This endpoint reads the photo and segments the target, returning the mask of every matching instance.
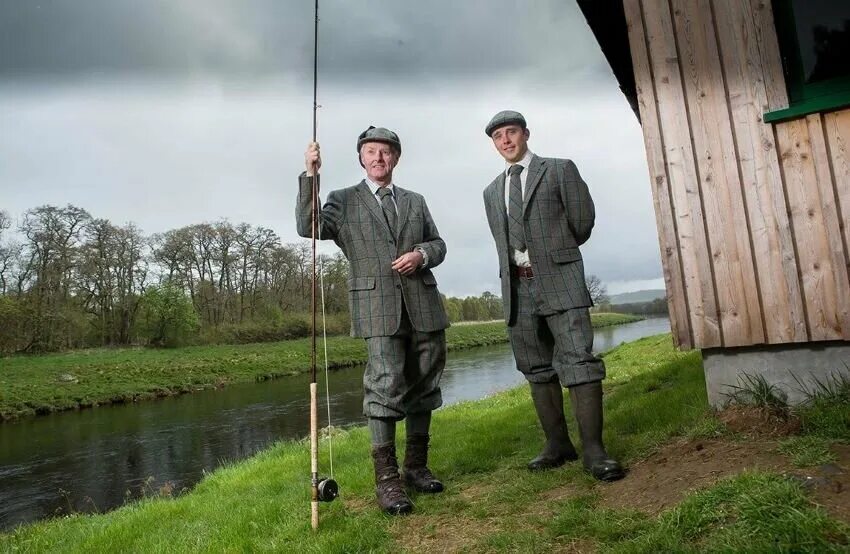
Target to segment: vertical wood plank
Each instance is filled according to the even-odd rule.
[[[690,118],[690,128],[702,194],[702,202],[711,251],[711,261],[724,347],[756,344],[764,342],[760,303],[749,239],[749,228],[739,176],[734,141],[732,134],[723,75],[715,35],[712,11],[708,0],[672,0],[673,15]]]
[[[624,5],[641,119],[657,225],[672,333],[677,347],[690,349],[694,346],[685,294],[680,255],[676,232],[676,219],[671,202],[668,178],[664,156],[664,149],[659,121],[655,94],[639,0],[625,0]]]
[[[821,233],[824,237],[829,256],[828,267],[823,269],[832,273],[825,276],[828,283],[831,277],[830,286],[824,288],[825,304],[831,306],[834,313],[835,322],[830,322],[835,327],[829,330],[831,336],[833,331],[841,338],[850,338],[850,281],[848,274],[840,216],[837,200],[837,187],[833,180],[832,162],[827,146],[823,115],[813,114],[806,119],[812,150],[812,160],[815,168],[816,180],[814,184],[821,200],[822,226]]]
[[[775,126],[778,139],[786,192],[788,199],[803,289],[809,336],[812,341],[842,339],[842,327],[837,313],[838,287],[834,277],[832,257],[823,209],[823,202],[814,158],[810,124],[816,132],[820,131],[819,116],[813,116],[818,120],[810,123],[809,118],[790,121]]]
[[[755,14],[759,8],[742,7],[740,0],[714,0],[716,26],[727,86],[729,103],[737,147],[738,161],[747,207],[754,262],[758,271],[766,343],[802,342],[807,340],[806,327],[796,260],[772,125],[762,123],[762,116],[769,104],[763,69],[765,64],[759,42]]]
[[[671,14],[666,0],[646,0],[642,3],[643,17],[649,50],[649,59],[654,77],[661,132],[664,142],[667,170],[677,222],[677,228],[686,292],[695,344],[700,347],[721,347],[719,324],[709,258],[709,247],[704,227],[700,190],[687,120],[681,115],[687,113],[687,104],[683,88]]]
[[[842,231],[843,251],[845,265],[850,273],[850,109],[826,114],[824,118],[828,140],[828,145],[833,174],[835,189],[835,193],[838,204],[839,225]],[[845,339],[848,334],[845,330]]]
[[[743,0],[735,10],[746,10],[748,6],[753,17],[755,44],[760,52],[760,65],[753,67],[755,71],[762,71],[767,101],[764,111],[771,111],[788,107],[787,87],[785,82],[772,8],[770,0]]]

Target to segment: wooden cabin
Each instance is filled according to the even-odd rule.
[[[673,336],[678,348],[702,348],[710,403],[722,406],[731,385],[739,385],[742,375],[760,375],[787,393],[791,403],[801,400],[803,390],[850,373],[850,151],[850,0],[577,0],[625,95],[642,122]]]

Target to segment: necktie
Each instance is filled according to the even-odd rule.
[[[526,249],[526,244],[522,220],[523,200],[520,174],[523,170],[523,166],[517,164],[511,166],[508,171],[510,175],[509,191],[508,218],[509,245],[516,250],[523,251]]]
[[[380,197],[382,209],[392,234],[395,235],[396,231],[397,217],[395,205],[394,206],[392,191],[385,187],[380,188],[378,193]]]

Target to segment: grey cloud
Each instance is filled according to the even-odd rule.
[[[198,74],[241,77],[296,73],[309,78],[312,67],[313,3],[269,0],[185,0],[177,3],[165,0],[83,0],[5,1],[0,4],[0,77],[44,77],[126,73],[178,76]],[[529,3],[513,1],[465,1],[399,2],[387,0],[324,0],[320,6],[320,61],[323,77],[342,80],[371,79],[388,80],[411,75],[492,76],[506,74],[532,76],[544,81],[567,81],[579,74],[610,74],[574,2],[550,0]]]

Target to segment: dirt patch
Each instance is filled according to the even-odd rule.
[[[833,445],[831,451],[836,454],[837,462],[833,464],[828,464],[818,467],[813,471],[796,470],[793,474],[804,478],[804,487],[811,490],[812,500],[825,508],[830,515],[845,522],[850,523],[850,445]]]
[[[746,470],[765,470],[783,474],[800,483],[810,494],[810,499],[836,518],[850,523],[850,446],[840,444],[832,448],[838,462],[810,468],[795,468],[788,458],[777,451],[778,441],[774,439],[749,439],[741,442],[724,439],[712,440],[682,441],[668,445],[659,452],[632,466],[626,479],[610,484],[598,485],[602,495],[602,506],[621,509],[634,509],[654,515],[681,502],[690,492],[710,486],[722,479],[736,475]]]
[[[709,486],[724,478],[741,473],[744,469],[779,470],[789,465],[787,459],[776,452],[777,441],[761,440],[734,441],[714,439],[707,440],[678,442],[666,446],[659,452],[633,465],[625,479],[606,485],[601,485],[602,503],[608,507],[622,509],[634,509],[651,514],[656,514],[679,503],[689,492]]]
[[[785,437],[799,433],[801,429],[801,422],[797,417],[782,410],[775,410],[745,406],[731,406],[718,415],[718,419],[732,432],[750,436],[773,437]]]

